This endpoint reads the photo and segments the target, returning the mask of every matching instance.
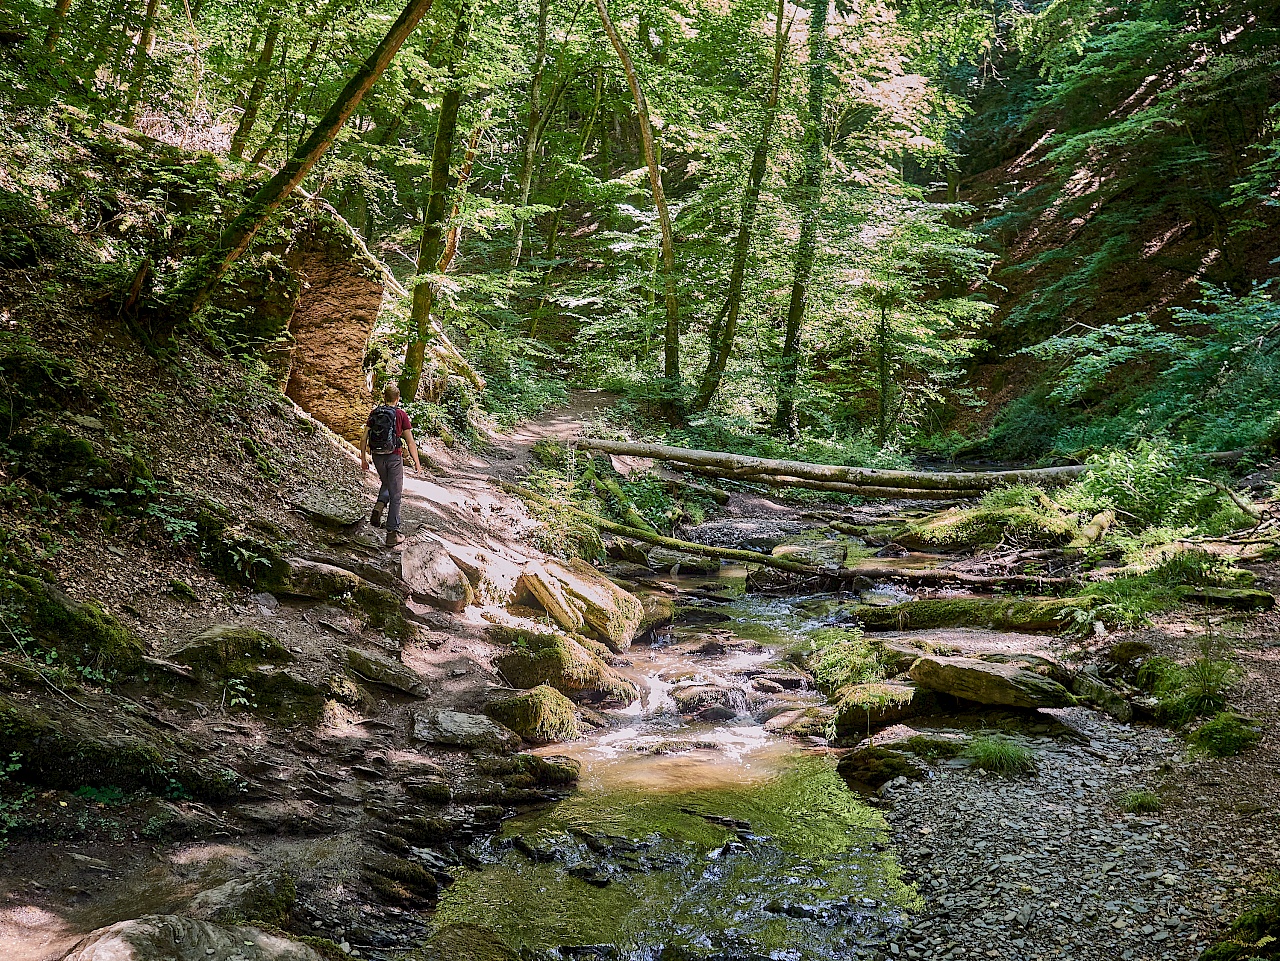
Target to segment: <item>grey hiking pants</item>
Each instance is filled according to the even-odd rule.
[[[386,530],[391,531],[400,531],[400,516],[404,476],[403,458],[400,452],[388,454],[373,453],[372,457],[381,485],[378,497],[378,503],[386,507]]]

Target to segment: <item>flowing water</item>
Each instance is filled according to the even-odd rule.
[[[610,713],[613,726],[581,741],[553,748],[582,762],[579,791],[553,807],[509,820],[499,836],[478,842],[473,852],[481,866],[459,878],[441,900],[435,925],[474,924],[496,932],[507,945],[537,957],[659,961],[776,959],[780,961],[849,958],[871,950],[914,904],[914,891],[900,881],[881,814],[848,789],[824,748],[769,733],[758,719],[774,708],[822,704],[822,696],[802,689],[802,677],[781,659],[786,648],[831,616],[839,601],[831,597],[781,599],[742,595],[740,573],[715,579],[681,580],[682,599],[701,605],[683,612],[670,632],[632,649],[630,673],[644,693],[639,703]]]

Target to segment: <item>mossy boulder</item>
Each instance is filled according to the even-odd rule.
[[[521,955],[506,945],[498,934],[477,925],[465,924],[452,924],[444,927],[432,935],[423,946],[409,956],[410,961],[520,961]]]
[[[221,676],[243,673],[250,665],[269,663],[280,664],[292,662],[296,659],[275,636],[256,628],[233,624],[218,624],[201,633],[188,645],[173,653],[171,657],[173,661]]]
[[[219,886],[203,891],[193,899],[188,910],[193,917],[220,922],[240,923],[254,921],[280,927],[288,925],[297,898],[296,883],[292,875],[283,871],[267,871],[230,880]]]
[[[607,664],[577,639],[558,633],[530,631],[510,628],[493,628],[489,636],[497,642],[511,646],[509,650],[495,658],[494,666],[512,686],[529,689],[542,685],[548,685],[570,696],[591,701],[610,700],[632,703],[638,696],[635,686]]]
[[[993,546],[1002,542],[1010,542],[1025,547],[1053,547],[1066,545],[1075,534],[1079,524],[1071,516],[1023,506],[1001,507],[954,508],[930,516],[912,524],[896,536],[896,542],[911,549],[949,551],[965,550]]]
[[[1096,599],[1087,597],[1030,599],[994,598],[924,598],[888,607],[860,606],[851,615],[865,631],[913,631],[958,627],[984,627],[1000,630],[1035,633],[1057,631],[1071,623],[1072,612],[1087,608],[1096,603]]]
[[[1264,590],[1250,588],[1198,586],[1183,589],[1180,594],[1183,600],[1196,602],[1207,606],[1222,607],[1243,612],[1264,611],[1272,609],[1276,602],[1275,596]]]
[[[343,607],[357,609],[366,615],[370,626],[385,631],[390,637],[402,639],[408,635],[410,629],[403,615],[403,599],[394,591],[377,585],[358,574],[334,564],[293,557],[281,561],[282,574],[268,585],[258,584],[280,595],[327,601]]]
[[[137,672],[143,665],[144,645],[136,635],[94,602],[77,602],[52,585],[33,577],[14,575],[0,581],[0,605],[13,611],[41,650],[54,651],[102,670],[128,674]]]
[[[316,722],[323,713],[325,696],[322,689],[308,680],[288,670],[274,666],[252,667],[228,682],[227,689],[236,698],[235,681],[241,682],[245,689],[237,695],[248,702],[239,706],[269,720],[284,724]]]
[[[1071,693],[1058,682],[1017,664],[988,662],[972,658],[925,656],[917,660],[908,674],[918,686],[979,704],[1028,709],[1070,706],[1076,702]]]
[[[836,712],[831,724],[839,740],[846,742],[856,741],[880,729],[937,708],[937,699],[932,692],[907,681],[876,681],[849,685],[838,692],[836,699]]]
[[[915,780],[924,776],[924,769],[914,757],[907,753],[886,747],[867,745],[856,749],[842,757],[837,764],[837,772],[850,783],[877,788],[899,777]]]
[[[566,756],[544,756],[528,753],[520,753],[505,757],[494,757],[482,759],[476,768],[480,773],[498,778],[511,788],[561,788],[575,785],[580,775],[580,763]]]
[[[529,743],[540,744],[572,740],[581,736],[582,730],[573,705],[561,692],[547,685],[540,685],[530,690],[491,702],[484,709],[489,716],[514,731]]]

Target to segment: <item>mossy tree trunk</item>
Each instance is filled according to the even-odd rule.
[[[216,246],[200,259],[186,280],[175,292],[172,303],[177,311],[193,316],[206,304],[215,286],[231,266],[248,248],[254,237],[332,145],[341,129],[431,7],[434,0],[410,0],[377,46],[347,83],[336,100],[293,156],[255,195],[221,235]]]
[[[125,111],[125,122],[128,126],[135,123],[144,83],[151,45],[154,38],[156,16],[160,0],[148,0],[139,37],[132,69]]]
[[[61,36],[72,0],[58,0],[50,12],[50,20],[44,40],[44,46],[46,50],[52,52],[55,48]]]
[[[257,59],[252,85],[246,99],[244,109],[231,141],[229,152],[230,156],[238,160],[243,158],[246,143],[256,123],[270,74],[272,61],[283,21],[282,14],[277,11],[267,25],[263,43]]]
[[[456,81],[458,68],[464,56],[470,25],[468,9],[464,5],[459,12],[453,36],[449,73],[450,83],[442,98],[433,147],[429,186],[416,267],[416,284],[413,289],[410,322],[410,336],[399,382],[402,398],[407,402],[414,400],[420,386],[427,347],[432,335],[431,311],[434,304],[433,276],[437,273],[444,242],[451,159],[462,92]]]
[[[824,113],[829,43],[826,34],[828,0],[816,0],[811,13],[809,28],[808,98],[804,145],[804,166],[800,193],[802,212],[801,229],[796,248],[794,276],[787,313],[783,350],[780,359],[777,411],[774,420],[774,431],[794,438],[796,432],[794,398],[800,355],[800,341],[808,291],[817,249],[817,231],[820,214],[825,163],[824,138]]]

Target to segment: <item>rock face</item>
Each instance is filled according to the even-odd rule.
[[[309,947],[251,926],[228,926],[171,915],[151,915],[101,928],[88,935],[63,956],[61,961],[323,961],[322,956]]]
[[[504,726],[483,715],[444,710],[414,713],[413,732],[414,739],[425,743],[470,748],[483,748],[500,752],[512,753],[520,748],[520,737]]]
[[[400,556],[400,576],[409,587],[415,600],[455,613],[460,612],[472,602],[474,594],[470,580],[450,555],[448,547],[432,535],[411,537],[405,544]]]
[[[358,446],[372,402],[363,369],[370,336],[382,305],[384,288],[374,264],[363,256],[353,241],[334,226],[317,226],[306,240],[297,270],[302,280],[302,290],[288,326],[294,343],[285,393],[301,407],[343,437]]]
[[[491,630],[490,636],[500,643],[509,643],[513,649],[495,658],[494,665],[504,678],[515,687],[529,689],[545,684],[575,698],[590,700],[618,700],[628,704],[637,698],[635,687],[579,641],[561,634],[518,630],[504,628]]]
[[[925,656],[918,659],[909,671],[909,676],[919,686],[977,703],[1029,709],[1067,706],[1073,703],[1072,694],[1059,683],[1018,665],[1009,663],[992,663],[971,658]]]
[[[347,668],[361,680],[391,688],[412,696],[425,696],[429,691],[421,676],[401,663],[379,654],[348,649],[346,653]]]

